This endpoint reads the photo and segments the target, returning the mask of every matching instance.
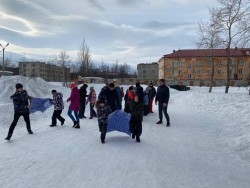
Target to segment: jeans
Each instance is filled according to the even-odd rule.
[[[68,115],[74,123],[76,121],[79,125],[80,120],[79,122],[79,112],[78,111],[74,111],[75,119],[72,114],[73,110],[69,109],[68,110]]]
[[[163,117],[162,110],[167,121],[168,122],[170,122],[170,119],[168,114],[167,111],[168,103],[167,106],[165,106],[164,108],[163,103],[160,103],[158,104],[159,118],[161,122]]]
[[[20,117],[21,116],[23,116],[24,120],[26,123],[26,127],[28,132],[32,131],[31,130],[30,123],[29,112],[27,113],[21,113],[17,111],[15,111],[14,114],[14,119],[12,123],[11,124],[11,125],[9,129],[8,136],[10,136],[11,137],[15,128]]]

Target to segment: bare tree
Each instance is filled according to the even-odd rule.
[[[213,24],[217,24],[221,26],[222,32],[221,32],[224,44],[227,50],[227,82],[226,86],[225,93],[228,93],[229,88],[230,84],[230,72],[231,56],[230,51],[231,47],[240,47],[237,45],[245,45],[249,42],[249,38],[245,37],[249,36],[250,30],[250,20],[249,22],[250,15],[249,0],[217,0],[219,7],[210,9],[210,13],[212,17],[216,18]]]
[[[84,38],[82,42],[80,45],[80,49],[78,53],[78,59],[80,63],[80,71],[79,73],[83,75],[81,76],[89,76],[89,71],[92,65],[91,57],[90,53],[89,48]]]
[[[57,59],[57,63],[62,69],[62,75],[61,79],[63,83],[63,86],[67,86],[67,72],[66,74],[67,69],[65,68],[69,67],[70,62],[70,58],[66,51],[61,51]]]
[[[212,19],[208,22],[199,22],[198,25],[198,32],[199,38],[197,42],[196,43],[199,49],[200,48],[204,48],[209,50],[207,50],[208,62],[212,63],[211,64],[211,70],[210,85],[209,92],[213,91],[212,90],[214,79],[214,49],[220,46],[221,46],[222,40],[220,37],[221,29],[221,25],[216,22],[217,18],[212,16],[210,19]]]

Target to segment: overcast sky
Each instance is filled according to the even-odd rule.
[[[206,20],[209,18],[208,7],[213,6],[216,0],[104,0],[9,0],[0,0],[0,43],[3,45],[8,42],[10,43],[6,50],[24,55],[30,55],[44,57],[58,55],[60,51],[66,50],[72,59],[75,59],[80,43],[84,38],[89,47],[92,58],[95,62],[102,62],[111,63],[117,60],[133,65],[140,63],[148,63],[158,61],[165,54],[172,53],[173,50],[191,48],[195,48],[197,22],[201,20]]]

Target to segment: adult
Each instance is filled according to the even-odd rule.
[[[99,94],[98,99],[104,98],[106,101],[108,106],[109,105],[111,108],[113,113],[116,109],[120,108],[119,107],[119,101],[116,90],[115,89],[114,83],[110,83],[108,86],[108,87],[103,88]]]
[[[122,108],[122,104],[121,106],[122,102],[121,89],[119,85],[116,83],[115,85],[115,89],[117,93],[118,99],[118,101],[117,108],[120,109]]]
[[[29,134],[33,134],[32,130],[31,130],[29,113],[30,105],[29,106],[29,101],[31,98],[28,94],[26,90],[23,90],[23,86],[21,83],[17,83],[16,86],[16,92],[10,97],[13,101],[14,107],[14,119],[10,126],[7,137],[6,136],[5,140],[10,140],[12,136],[14,130],[21,115],[22,117],[23,115],[24,121],[25,121],[27,130]]]
[[[73,122],[73,128],[80,128],[79,114],[80,106],[80,96],[79,91],[77,87],[73,82],[70,86],[71,91],[71,95],[70,96],[67,100],[68,101],[66,102],[71,101],[70,106],[69,104],[68,115],[70,117]],[[74,112],[74,116],[73,117],[72,112]]]
[[[140,83],[136,83],[136,85],[135,92],[138,97],[139,102],[142,103],[143,103],[143,89],[140,85]]]
[[[57,118],[61,123],[61,125],[63,125],[65,121],[65,120],[61,115],[62,111],[64,108],[63,98],[63,94],[59,92],[55,91],[57,90],[52,90],[51,93],[53,95],[53,99],[51,99],[51,102],[54,106],[54,111],[52,117],[52,125],[51,123],[50,127],[53,127],[57,125]]]
[[[84,85],[80,87],[80,111],[79,115],[80,119],[85,118],[86,118],[84,114],[85,114],[86,101],[86,97],[88,97],[87,92],[88,85],[86,84],[82,84]]]
[[[163,123],[162,120],[163,117],[162,112],[162,110],[164,114],[167,122],[166,126],[170,126],[170,119],[168,114],[167,111],[169,99],[170,96],[169,89],[165,84],[165,80],[164,79],[160,79],[159,84],[160,84],[158,88],[157,87],[157,91],[155,100],[155,104],[160,103],[158,104],[159,118],[159,122],[158,120],[157,124],[161,124]]]
[[[156,89],[155,89],[153,84],[151,81],[149,85],[151,89],[150,91],[149,89],[149,113],[153,113],[153,102],[156,95]]]

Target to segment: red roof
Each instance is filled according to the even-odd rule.
[[[210,53],[211,55],[211,50],[207,49],[190,49],[188,50],[181,50],[175,51],[174,49],[173,53],[164,55],[164,58],[176,58],[193,57],[205,57],[209,56]],[[237,48],[233,49],[230,49],[230,52],[231,56],[244,56],[249,55],[250,57],[250,48]],[[216,57],[227,57],[227,50],[225,49],[214,49],[213,52],[213,56]]]

